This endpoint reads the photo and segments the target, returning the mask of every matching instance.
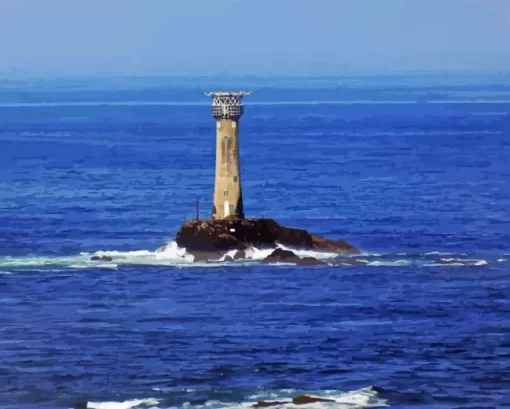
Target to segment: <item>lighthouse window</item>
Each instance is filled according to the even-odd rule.
[[[228,196],[228,190],[224,190],[223,194],[224,192],[224,196]]]
[[[234,205],[229,205],[229,212],[230,214],[234,214]]]
[[[236,182],[238,181],[238,177],[236,176],[235,175],[233,179],[235,183]]]

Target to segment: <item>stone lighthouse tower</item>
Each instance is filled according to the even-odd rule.
[[[223,219],[229,216],[234,216],[240,218],[244,218],[244,213],[242,196],[240,166],[239,147],[239,121],[243,113],[244,109],[242,102],[242,98],[251,93],[243,92],[212,92],[204,94],[213,97],[212,108],[212,114],[216,121],[216,162],[214,196],[213,213],[212,215],[213,219]]]

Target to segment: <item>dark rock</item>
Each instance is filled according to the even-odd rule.
[[[262,260],[263,263],[277,263],[279,262],[294,263],[298,265],[306,265],[310,266],[319,265],[326,265],[326,263],[313,257],[309,257],[301,258],[291,251],[278,248],[272,252],[269,256]]]
[[[232,256],[228,255],[227,254],[224,258],[224,261],[227,262],[234,261],[234,258]]]
[[[335,402],[335,400],[317,397],[313,397],[305,395],[301,395],[293,398],[292,401],[295,405],[310,404],[310,403],[323,402]]]
[[[311,257],[303,257],[305,258],[301,258],[297,264],[300,265],[314,266],[319,265],[328,265],[327,263],[321,260]]]
[[[323,398],[304,395],[300,395],[295,397],[290,401],[259,401],[255,404],[251,406],[257,408],[276,406],[279,405],[289,404],[291,403],[295,405],[299,405],[310,404],[320,402],[336,402],[336,400]]]
[[[262,263],[266,264],[279,263],[292,263],[296,264],[301,261],[301,258],[291,251],[285,250],[278,248],[269,255],[262,260]]]
[[[194,262],[214,261],[219,259],[223,256],[224,252],[204,252],[199,251],[195,252],[188,252],[194,256]]]
[[[313,234],[309,234],[312,240],[312,248],[324,251],[329,251],[335,253],[348,255],[353,254],[359,254],[359,250],[355,248],[347,242],[327,239],[321,237]]]
[[[305,230],[285,227],[270,219],[243,219],[231,217],[223,220],[198,220],[188,221],[183,224],[176,235],[176,242],[181,247],[185,247],[188,253],[193,254],[197,260],[197,255],[210,259],[215,257],[218,252],[222,254],[232,249],[244,250],[250,246],[262,248],[274,247],[279,243],[283,245],[299,248],[320,250],[344,254],[357,254],[358,250],[346,242],[326,239],[310,233]]]
[[[89,260],[96,261],[105,261],[109,262],[112,261],[112,258],[108,256],[94,256]]]
[[[296,262],[300,260],[301,260],[296,254],[291,251],[278,248],[277,248],[269,255],[262,261],[270,263],[279,262]]]
[[[243,250],[238,250],[234,255],[233,259],[236,260],[246,259],[246,252]]]

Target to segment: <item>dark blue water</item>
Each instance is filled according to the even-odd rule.
[[[0,408],[206,408],[245,407],[259,399],[277,399],[304,393],[333,397],[338,403],[314,407],[471,408],[510,407],[510,94],[507,77],[413,77],[302,79],[141,79],[2,83],[0,95]],[[196,196],[200,196],[202,217],[208,217],[212,205],[215,127],[204,92],[217,89],[252,90],[241,125],[241,156],[245,210],[248,216],[270,216],[286,225],[305,228],[330,238],[347,240],[362,250],[366,265],[326,267],[267,266],[241,262],[216,265],[193,264],[179,258],[175,247],[162,254],[153,253],[159,245],[171,241],[183,220],[194,216]],[[113,262],[99,265],[88,260],[97,251],[111,255]]]

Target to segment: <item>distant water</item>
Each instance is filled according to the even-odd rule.
[[[499,408],[510,407],[510,92],[507,76],[439,76],[425,77],[308,78],[215,80],[205,78],[8,82],[0,83],[0,408],[240,408],[262,399],[281,399],[303,393],[334,398],[338,402],[313,406],[328,408]],[[202,217],[210,216],[214,171],[214,123],[203,90],[252,90],[240,127],[244,204],[248,216],[269,216],[286,225],[305,228],[331,238],[347,240],[362,250],[366,265],[318,268],[258,265],[253,262],[194,265],[184,251],[171,242],[181,222],[194,216],[196,198],[200,196]],[[114,260],[97,265],[89,260],[92,254],[109,254]],[[264,256],[258,249],[251,249],[253,260]],[[164,252],[154,252],[163,243],[169,243]]]

